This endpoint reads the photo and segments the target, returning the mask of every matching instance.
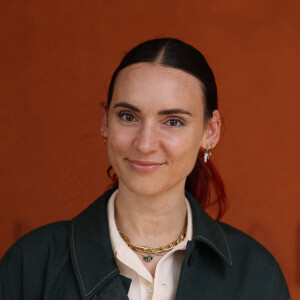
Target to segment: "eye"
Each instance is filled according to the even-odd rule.
[[[185,125],[185,122],[183,120],[177,119],[171,119],[167,121],[167,125],[171,127],[181,127]]]
[[[119,114],[118,112],[118,117],[123,121],[130,123],[130,122],[134,122],[136,119],[131,113],[125,112],[120,112]]]

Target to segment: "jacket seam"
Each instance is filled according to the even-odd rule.
[[[223,230],[219,224],[217,223],[216,223],[220,230],[223,236],[227,249],[229,257],[231,267],[233,263],[232,264],[232,259],[229,247],[228,242]]]
[[[76,218],[75,217],[72,223],[72,244],[75,260],[79,275],[84,292],[85,296],[87,296],[93,292],[100,284],[112,274],[117,271],[119,270],[117,269],[114,270],[108,274],[93,288],[87,293],[82,277],[79,266],[77,257],[75,248],[74,235],[74,226]]]
[[[200,235],[196,236],[195,237],[195,238],[198,237],[206,241],[210,244],[211,244],[214,249],[221,255],[222,255],[223,258],[232,266],[231,256],[229,260],[216,245],[206,238],[202,236],[198,236]]]

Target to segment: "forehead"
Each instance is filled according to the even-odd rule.
[[[188,107],[194,103],[198,106],[203,99],[202,84],[196,77],[184,71],[175,68],[163,66],[157,64],[147,63],[138,63],[129,66],[120,71],[116,80],[112,100],[141,102],[149,101],[154,105],[155,100],[168,105],[183,103]]]

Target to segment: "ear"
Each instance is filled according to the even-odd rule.
[[[107,113],[105,112],[103,117],[101,125],[101,129],[102,137],[104,138],[108,138],[108,120]]]
[[[220,138],[220,134],[221,122],[220,114],[218,110],[214,110],[213,113],[212,118],[207,122],[204,136],[202,142],[202,148],[206,149],[208,147],[211,149],[215,147],[217,144]]]

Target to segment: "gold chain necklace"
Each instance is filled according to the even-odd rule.
[[[162,246],[153,247],[149,246],[135,246],[131,244],[130,239],[120,232],[119,233],[123,240],[125,241],[129,248],[140,253],[144,253],[143,258],[146,262],[150,262],[153,258],[153,255],[158,255],[163,256],[168,252],[170,251],[177,245],[182,241],[183,241],[186,235],[187,230],[187,226],[186,224],[184,232],[180,234],[176,240],[170,243],[166,244]]]

